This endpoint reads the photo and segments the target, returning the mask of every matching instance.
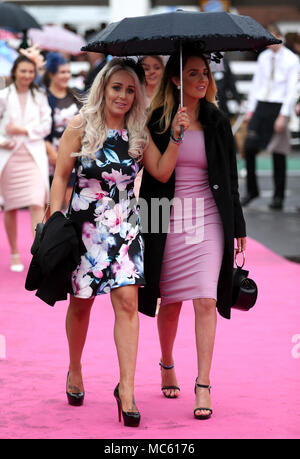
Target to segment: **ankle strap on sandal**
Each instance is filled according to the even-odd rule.
[[[173,364],[169,366],[165,365],[161,360],[159,363],[160,366],[166,370],[173,369],[174,367],[174,362]]]
[[[204,385],[196,383],[196,386],[202,388],[206,388],[210,390],[211,388],[211,386],[209,385]]]
[[[199,378],[196,378],[195,385],[195,390],[196,388],[196,387],[205,388],[209,390],[210,392],[211,388],[211,385],[208,385],[198,384],[197,379]]]

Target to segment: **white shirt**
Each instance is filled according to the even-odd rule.
[[[297,95],[297,84],[300,73],[299,58],[291,51],[283,45],[276,53],[270,48],[264,51],[259,55],[257,63],[257,69],[254,76],[248,100],[248,112],[254,112],[257,102],[260,101],[282,103],[280,114],[289,117],[292,112]]]

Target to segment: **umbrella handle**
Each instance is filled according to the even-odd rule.
[[[182,43],[180,40],[180,106],[182,109],[183,105],[183,82],[182,73],[183,68],[182,49]],[[184,127],[182,126],[180,126],[180,135],[179,140],[182,141],[184,137]]]
[[[180,126],[180,138],[179,136],[180,141],[182,141],[184,137],[184,127],[182,126]]]

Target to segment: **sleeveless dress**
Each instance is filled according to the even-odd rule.
[[[101,294],[109,293],[111,289],[127,285],[145,286],[144,273],[144,245],[142,236],[140,232],[140,218],[133,191],[134,181],[139,170],[140,166],[128,153],[128,140],[127,131],[109,130],[107,138],[102,148],[96,154],[96,159],[91,159],[83,156],[79,157],[76,163],[76,179],[74,191],[71,200],[70,219],[80,225],[82,229],[82,238],[87,250],[86,254],[81,257],[81,261],[72,274],[72,284],[74,296],[80,298],[91,298]]]
[[[161,305],[200,298],[208,298],[217,299],[217,288],[219,275],[224,249],[224,242],[223,227],[215,201],[208,182],[208,176],[207,163],[203,131],[185,131],[184,140],[179,148],[175,172],[176,176],[175,191],[169,226],[164,253],[160,281]]]
[[[39,168],[31,154],[25,145],[21,144],[19,148],[13,153],[7,162],[3,170],[1,178],[1,185],[4,207],[6,211],[23,208],[34,205],[43,207],[47,200],[47,196],[48,192]],[[18,94],[20,103],[22,116],[24,116],[27,98],[27,93]]]

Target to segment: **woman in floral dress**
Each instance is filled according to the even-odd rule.
[[[61,139],[57,163],[51,191],[51,214],[61,209],[67,183],[73,168],[78,172],[71,202],[70,218],[82,227],[82,238],[87,250],[80,263],[73,273],[73,288],[66,320],[66,328],[69,347],[70,361],[67,383],[67,394],[70,405],[79,405],[83,403],[84,393],[81,369],[81,359],[89,323],[90,311],[96,296],[109,292],[115,315],[114,335],[120,367],[120,381],[114,392],[119,408],[119,421],[122,413],[125,426],[139,426],[140,414],[134,402],[134,380],[139,330],[137,289],[145,285],[143,259],[143,240],[141,235],[139,213],[133,191],[135,177],[142,165],[161,182],[166,182],[171,175],[176,163],[178,144],[171,139],[165,153],[162,157],[145,126],[146,116],[142,68],[129,59],[112,59],[97,76],[90,90],[88,97],[79,114],[70,122]],[[180,135],[180,124],[187,130],[189,122],[184,108],[175,117],[172,125],[175,137]]]

